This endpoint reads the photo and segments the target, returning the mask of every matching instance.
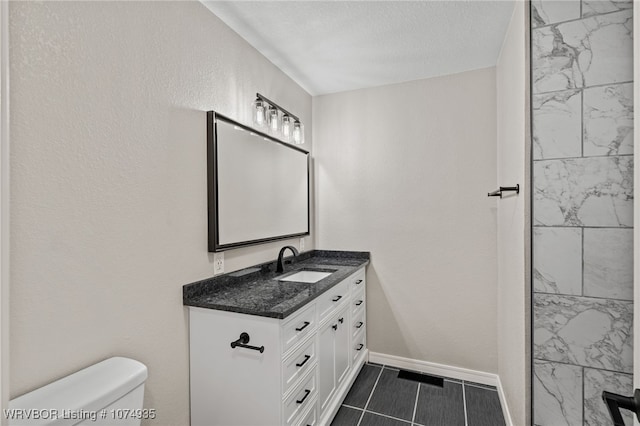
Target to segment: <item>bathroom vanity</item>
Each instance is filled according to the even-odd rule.
[[[195,426],[214,425],[324,425],[330,422],[366,359],[366,281],[365,268],[369,261],[369,254],[364,252],[314,251],[299,254],[283,273],[276,272],[275,261],[183,286],[183,303],[189,307],[190,335],[190,360],[191,424]]]

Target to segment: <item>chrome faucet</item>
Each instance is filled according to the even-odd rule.
[[[291,246],[284,246],[280,251],[277,259],[277,263],[276,272],[280,273],[284,272],[284,267],[283,256],[286,249],[290,249],[292,252],[294,257],[298,255],[299,253],[297,249],[295,247]]]

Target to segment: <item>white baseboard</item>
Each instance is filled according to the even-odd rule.
[[[441,364],[378,353],[369,352],[369,361],[375,363],[387,365],[399,368],[408,369],[423,372],[430,374],[478,383],[497,387],[499,383],[499,379],[496,374]]]
[[[513,421],[511,417],[506,398],[499,376],[498,377],[498,387],[497,385],[498,394],[503,412],[504,418],[505,418],[505,422],[507,426],[512,426],[514,425]]]
[[[373,352],[369,352],[369,362],[386,365],[398,368],[407,369],[422,372],[429,374],[478,383],[496,387],[507,426],[514,426],[508,408],[507,403],[499,376],[497,374],[474,370],[453,366],[418,360]]]

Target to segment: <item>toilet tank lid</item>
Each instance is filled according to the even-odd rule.
[[[145,382],[147,375],[147,368],[144,364],[132,359],[121,357],[113,357],[93,365],[14,399],[9,402],[9,409],[34,409],[79,411],[80,410],[91,411],[98,410],[107,406]]]

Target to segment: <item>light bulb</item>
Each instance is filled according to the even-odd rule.
[[[271,106],[269,106],[268,112],[269,130],[270,130],[272,134],[277,134],[278,131],[280,127],[280,123],[278,111],[275,107]]]
[[[256,99],[253,104],[253,121],[256,127],[263,127],[266,121],[265,110],[264,104],[262,100]]]
[[[284,115],[282,119],[282,133],[283,139],[285,142],[289,142],[291,137],[292,129],[292,124],[291,119],[288,115]]]
[[[293,139],[294,143],[298,145],[300,144],[304,144],[304,127],[301,122],[297,120],[294,122],[293,129]]]

